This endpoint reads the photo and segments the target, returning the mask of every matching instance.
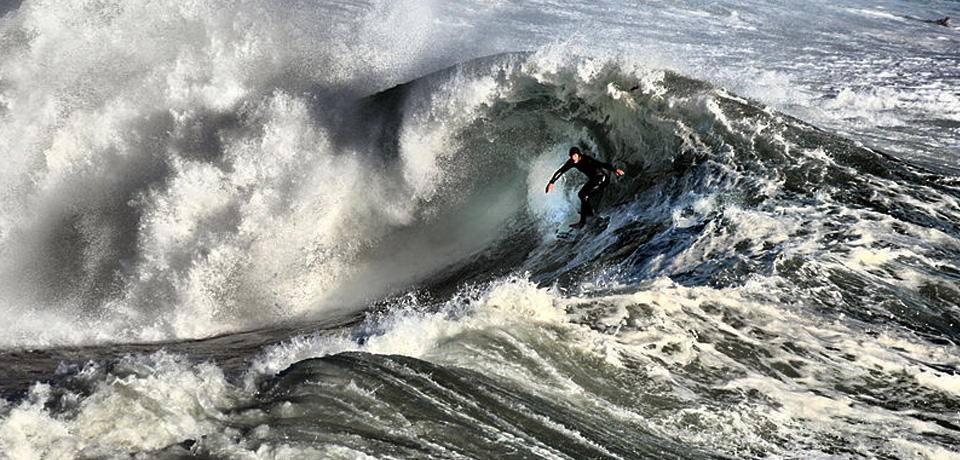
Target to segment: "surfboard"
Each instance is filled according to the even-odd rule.
[[[582,228],[571,228],[570,225],[577,223],[580,219],[579,214],[573,214],[566,219],[561,223],[560,223],[555,232],[556,240],[564,242],[573,242],[576,238]]]

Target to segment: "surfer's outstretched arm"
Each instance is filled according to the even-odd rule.
[[[549,193],[554,188],[554,184],[563,174],[574,166],[573,160],[569,160],[562,166],[556,171],[550,180],[546,188],[546,193]]]

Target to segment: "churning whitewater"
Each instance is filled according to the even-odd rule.
[[[0,314],[0,459],[587,459],[952,459],[960,455],[960,34],[932,21],[959,12],[949,1],[807,2],[801,7],[763,1],[711,2],[265,1],[25,0],[0,7]],[[595,204],[599,212],[571,243],[554,239],[557,225],[577,213],[584,177],[571,170],[548,195],[543,190],[573,145],[622,169]]]

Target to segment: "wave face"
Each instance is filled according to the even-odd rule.
[[[776,96],[760,102],[720,87],[730,75],[664,69],[662,56],[645,56],[588,49],[567,42],[540,44],[548,29],[569,30],[561,16],[600,21],[615,35],[617,22],[583,8],[550,6],[541,17],[519,7],[491,12],[477,6],[456,14],[422,2],[272,5],[255,2],[25,2],[0,21],[0,101],[0,136],[8,165],[0,174],[0,313],[0,360],[12,373],[0,380],[0,458],[673,458],[949,458],[960,449],[960,271],[960,182],[909,134],[866,143],[883,129],[855,127],[836,97],[802,110]],[[556,225],[575,212],[583,176],[569,171],[549,195],[543,187],[574,144],[627,171],[606,189],[595,218],[573,244],[554,241]],[[750,1],[733,12],[716,3],[702,15],[749,32],[784,11]],[[501,41],[471,48],[450,38],[484,13]],[[510,21],[533,25],[530,47],[516,46]],[[907,122],[918,105],[869,112]],[[948,107],[917,129],[951,129]],[[744,57],[724,47],[755,44],[749,34],[719,48],[730,64]],[[865,26],[836,58],[857,57]],[[643,8],[633,18],[678,12]],[[892,18],[849,7],[856,17]],[[829,121],[827,131],[802,120]],[[536,50],[487,54],[500,48]],[[894,157],[876,145],[896,145]]]

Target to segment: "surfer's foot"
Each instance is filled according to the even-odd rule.
[[[584,226],[585,224],[585,222],[578,222],[576,223],[572,224],[571,223],[570,228],[580,228]]]

